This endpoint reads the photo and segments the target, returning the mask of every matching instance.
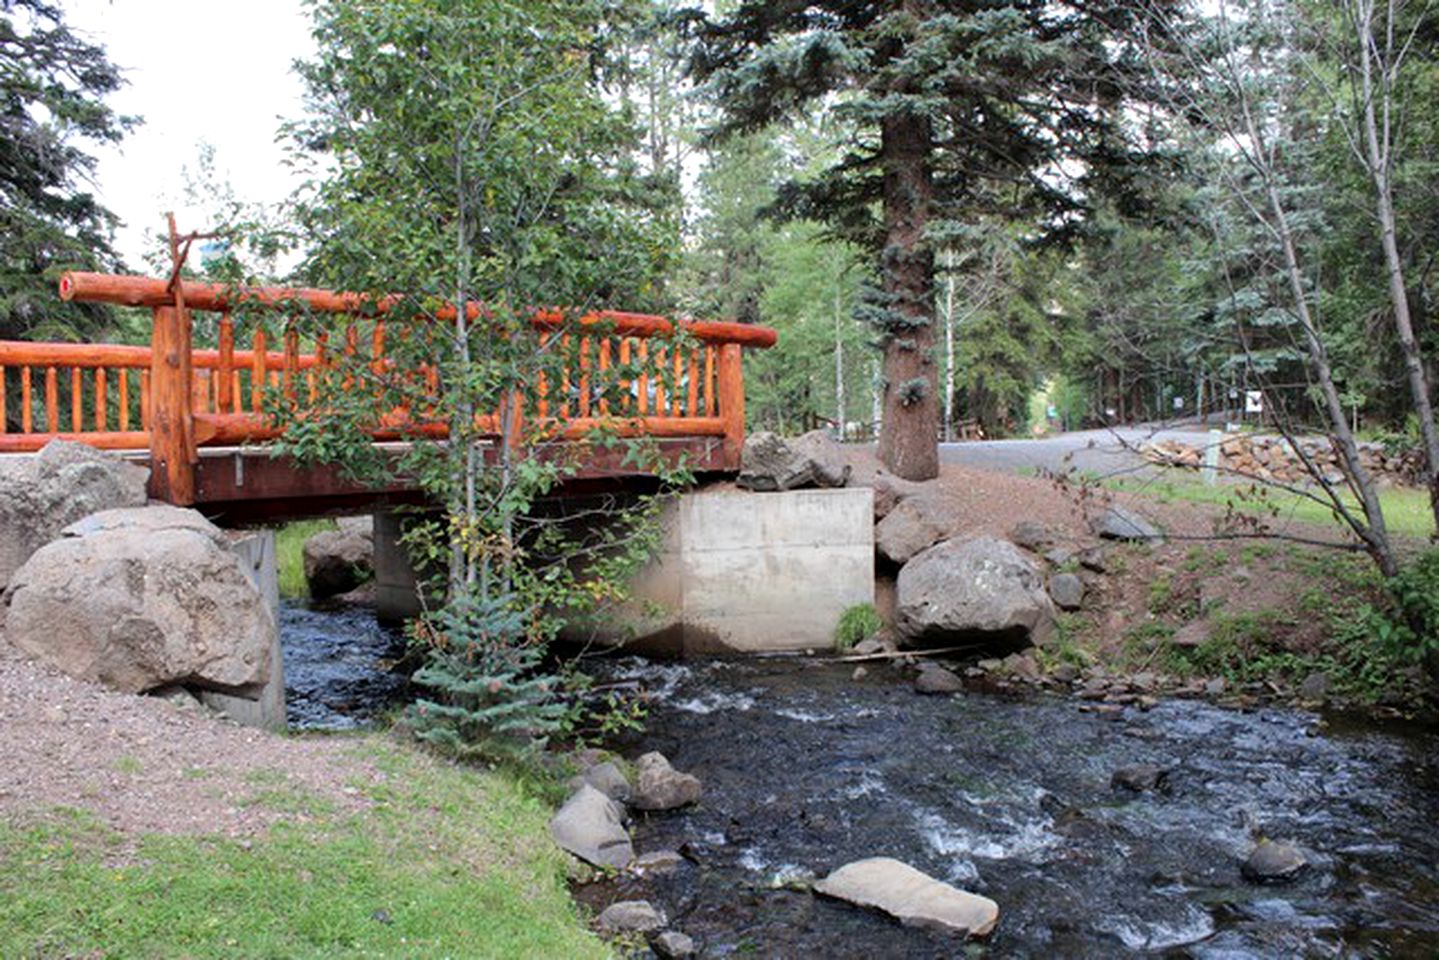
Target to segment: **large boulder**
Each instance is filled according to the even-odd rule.
[[[94,512],[115,508],[144,506],[149,469],[82,443],[54,439],[35,456],[0,457],[0,589],[4,588],[13,574],[35,551],[56,538],[65,526]]]
[[[595,866],[622,869],[634,859],[633,845],[623,825],[623,808],[600,791],[587,784],[573,794],[551,820],[549,827],[552,838],[562,849]]]
[[[252,582],[224,534],[196,512],[167,506],[106,510],[67,527],[60,538],[41,548],[12,576],[3,600],[7,606],[6,637],[19,649],[72,675],[133,694],[178,683],[226,691],[250,690],[268,681],[277,625],[259,589]]]
[[[983,937],[992,932],[998,920],[999,908],[993,900],[961,890],[935,879],[908,865],[892,858],[877,857],[849,863],[837,869],[814,886],[816,893],[865,907],[881,910],[900,920],[904,925],[920,927],[960,936]]]
[[[353,590],[373,577],[374,548],[372,533],[352,526],[318,532],[306,540],[302,550],[304,571],[310,595],[318,600],[331,597]]]
[[[786,440],[766,430],[748,435],[743,448],[741,470],[736,482],[740,487],[763,492],[781,491],[813,486],[824,487],[842,487],[848,482],[851,470],[838,445],[824,430],[814,430],[793,440]]]
[[[1053,627],[1054,609],[1037,566],[1011,542],[988,537],[965,540],[947,540],[928,548],[909,561],[898,574],[896,626],[902,637],[914,644],[942,645],[986,642],[1013,647],[1043,643]]]
[[[877,552],[892,563],[903,565],[916,555],[949,535],[952,527],[952,514],[947,504],[938,498],[927,496],[911,496],[898,502],[875,527],[875,544]]]

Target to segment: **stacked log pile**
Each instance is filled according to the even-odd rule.
[[[1302,485],[1312,480],[1302,461],[1305,456],[1322,471],[1330,482],[1341,482],[1343,477],[1337,453],[1326,438],[1304,438],[1297,442],[1298,450],[1284,437],[1238,435],[1226,437],[1220,441],[1219,468],[1227,475]],[[1418,485],[1421,461],[1418,449],[1393,454],[1380,443],[1360,442],[1359,447],[1361,460],[1367,471],[1381,483],[1410,486]],[[1204,465],[1204,450],[1176,441],[1162,441],[1141,445],[1140,452],[1152,464],[1196,470]]]

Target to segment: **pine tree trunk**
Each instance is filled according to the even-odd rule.
[[[933,192],[930,167],[932,136],[929,120],[915,113],[901,112],[885,118],[881,125],[881,159],[884,173],[883,194],[886,242],[883,258],[883,289],[890,299],[889,310],[905,316],[908,322],[893,322],[884,350],[883,420],[878,448],[879,460],[898,477],[918,482],[938,476],[938,442],[939,412],[933,350],[934,346],[933,255],[924,238]]]

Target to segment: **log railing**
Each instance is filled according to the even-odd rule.
[[[60,279],[62,299],[148,307],[154,312],[151,346],[0,341],[0,452],[34,451],[58,436],[110,449],[151,451],[153,495],[185,505],[195,501],[194,469],[200,446],[266,442],[280,433],[265,414],[266,395],[277,390],[292,404],[315,400],[323,378],[341,355],[380,370],[388,363],[387,338],[412,335],[414,323],[396,318],[401,300],[295,288],[236,288],[184,281],[175,289],[158,279],[71,272]],[[699,321],[674,323],[651,315],[599,311],[569,323],[557,312],[537,312],[532,319],[546,351],[557,358],[510,407],[510,434],[574,440],[601,426],[620,436],[723,438],[723,466],[737,470],[744,433],[743,347],[771,347],[775,331],[751,325]],[[420,416],[377,421],[371,433],[378,440],[447,435],[445,423]],[[264,323],[246,323],[249,343],[239,346],[235,315],[253,316],[256,309],[277,319],[278,332],[268,333]],[[307,338],[311,348],[304,352],[295,313],[336,317]],[[194,313],[215,314],[212,347],[196,348]],[[498,413],[479,416],[481,430],[502,434]],[[433,370],[414,371],[420,382],[437,386]],[[466,316],[483,323],[483,308],[470,303]],[[455,319],[453,306],[433,312],[440,321]]]

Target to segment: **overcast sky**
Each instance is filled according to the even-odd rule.
[[[202,141],[215,146],[217,166],[243,200],[274,201],[288,195],[293,183],[274,138],[281,119],[300,116],[302,89],[290,66],[313,52],[308,21],[298,0],[62,0],[68,24],[107,49],[110,60],[123,69],[129,84],[108,101],[118,112],[143,117],[143,124],[116,147],[100,148],[97,189],[100,200],[123,220],[116,243],[132,269],[141,271],[144,233],[164,227],[163,213],[174,208],[181,230],[204,229],[203,213],[182,207],[181,168],[195,166]]]

